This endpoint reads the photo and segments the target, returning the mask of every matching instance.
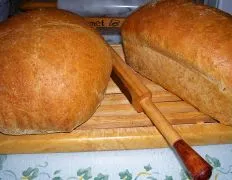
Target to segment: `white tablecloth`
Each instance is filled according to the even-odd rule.
[[[182,168],[173,151],[168,148],[163,148],[161,149],[133,150],[119,151],[84,152],[70,153],[37,154],[5,155],[0,155],[0,180],[14,180],[18,179],[29,180],[45,180],[49,179],[56,180],[70,180],[74,179],[81,180],[121,180],[119,179],[128,180],[174,180],[185,180],[189,179]],[[213,167],[213,174],[211,178],[213,180],[232,180],[232,144],[228,144],[226,145],[215,145],[194,147],[194,149],[202,155]]]

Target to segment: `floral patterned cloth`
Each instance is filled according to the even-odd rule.
[[[36,154],[6,155],[0,155],[0,180],[67,180],[128,180],[188,180],[189,178],[181,166],[174,153],[168,148],[161,149],[134,150],[120,151],[89,152],[71,153]],[[193,148],[203,156],[213,167],[213,173],[211,179],[214,180],[232,180],[232,144],[226,145],[216,145],[196,147]]]

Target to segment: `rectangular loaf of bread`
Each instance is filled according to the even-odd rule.
[[[167,89],[193,105],[201,111],[211,116],[221,122],[227,125],[232,125],[232,16],[219,10],[202,5],[192,3],[192,1],[184,0],[162,0],[157,3],[153,2],[142,7],[130,16],[126,20],[122,27],[123,45],[126,57],[126,62],[136,71]]]

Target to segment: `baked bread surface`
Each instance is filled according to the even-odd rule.
[[[197,5],[187,0],[162,0],[157,3],[151,3],[142,7],[130,16],[124,23],[122,28],[123,44],[127,63],[140,73],[149,78],[193,105],[203,112],[215,118],[223,123],[232,125],[232,30],[232,16],[216,9],[201,5]]]
[[[58,132],[70,132],[76,127],[89,119],[95,111],[103,98],[110,76],[112,65],[112,58],[109,48],[99,34],[89,27],[85,21],[79,16],[60,10],[43,10],[32,11],[15,16],[0,25],[0,108],[0,132],[13,135],[24,134],[34,134]]]

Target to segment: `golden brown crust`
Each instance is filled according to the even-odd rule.
[[[182,1],[186,3],[178,3],[174,1],[167,0],[145,6],[128,18],[123,27],[124,31],[129,33],[130,30],[133,35],[142,42],[176,59],[183,64],[192,68],[196,69],[213,81],[221,82],[222,90],[224,86],[230,89],[232,88],[232,53],[231,49],[232,43],[232,16],[231,16],[220,11],[206,6],[198,5],[194,5],[189,1]]]
[[[200,5],[196,5],[186,0],[178,0],[172,1],[168,0],[155,3],[144,6],[127,19],[122,28],[123,41],[127,62],[138,71],[168,89],[197,107],[202,111],[212,116],[225,124],[232,124],[232,53],[231,49],[232,45],[232,17],[229,15],[215,9]],[[180,66],[184,68],[183,75],[179,74],[181,70]],[[140,53],[136,53],[140,47],[142,49]],[[194,78],[199,80],[192,83]],[[159,67],[159,73],[155,70]],[[147,57],[148,53],[152,57]],[[155,60],[157,58],[160,60]]]
[[[112,58],[109,48],[98,34],[86,24],[84,20],[78,16],[70,13],[59,10],[40,10],[28,12],[12,18],[0,25],[0,54],[1,58],[0,75],[0,132],[8,134],[31,134],[57,132],[69,132],[77,126],[89,119],[96,109],[102,99],[109,80],[112,66]]]

